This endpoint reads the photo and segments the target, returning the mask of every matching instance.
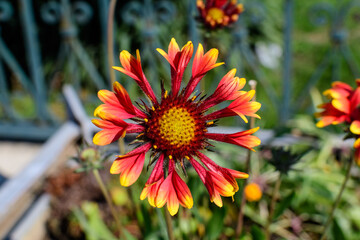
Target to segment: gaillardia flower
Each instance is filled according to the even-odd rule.
[[[206,0],[204,4],[203,0],[197,0],[197,7],[199,11],[201,20],[203,21],[205,25],[213,29],[222,27],[227,26],[232,23],[237,21],[240,15],[244,10],[243,5],[237,3],[237,0]]]
[[[260,106],[258,102],[250,101],[254,95],[254,91],[241,91],[245,84],[245,79],[235,77],[235,69],[228,72],[221,80],[215,92],[206,98],[200,94],[196,95],[193,91],[207,72],[224,63],[217,63],[218,51],[214,48],[205,53],[200,43],[193,59],[191,79],[183,89],[181,85],[184,72],[193,54],[193,45],[190,41],[180,50],[176,41],[172,38],[167,52],[157,49],[160,54],[170,63],[171,71],[171,92],[162,88],[161,98],[156,97],[142,69],[139,52],[136,52],[136,58],[126,51],[120,52],[120,60],[122,67],[113,68],[133,78],[148,98],[150,103],[141,102],[134,106],[127,92],[118,82],[114,83],[114,92],[106,90],[100,90],[98,96],[103,103],[95,110],[94,115],[102,119],[94,119],[92,123],[103,129],[94,136],[93,140],[96,145],[104,145],[114,142],[127,133],[138,133],[137,138],[138,147],[115,160],[110,170],[111,174],[120,174],[120,183],[124,186],[129,186],[137,180],[143,168],[146,152],[152,152],[148,167],[153,164],[155,165],[140,196],[141,200],[148,198],[150,205],[160,208],[166,204],[169,211],[172,215],[176,214],[180,205],[190,209],[193,205],[192,196],[189,189],[178,173],[179,168],[186,174],[187,161],[193,166],[208,190],[211,200],[221,207],[222,203],[221,196],[233,196],[238,189],[236,178],[247,178],[249,174],[221,167],[201,152],[210,146],[210,139],[233,144],[250,149],[260,144],[260,140],[252,135],[258,128],[231,134],[209,133],[208,128],[214,126],[214,120],[225,117],[238,115],[247,122],[246,116],[259,117],[256,113]],[[206,114],[209,109],[226,100],[232,100],[228,107]],[[131,119],[134,123],[127,123],[123,119]]]
[[[330,102],[322,104],[318,107],[323,109],[323,112],[316,113],[316,117],[322,118],[317,124],[317,127],[324,127],[332,124],[336,125],[337,124],[344,123],[349,127],[345,130],[349,133],[349,136],[355,138],[354,149],[355,147],[355,154],[354,158],[358,165],[360,165],[360,111],[359,107],[360,101],[360,79],[356,80],[357,87],[354,89],[346,83],[340,82],[334,82],[331,89],[325,90],[323,94],[330,99]]]

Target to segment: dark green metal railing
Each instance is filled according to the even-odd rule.
[[[87,97],[83,100],[91,102],[98,89],[110,87],[106,42],[107,14],[110,0],[75,1],[65,0],[50,1],[22,0],[14,1],[0,0],[0,138],[17,138],[39,140],[44,140],[52,134],[62,120],[50,108],[49,104],[55,90],[52,86],[59,73],[66,73],[66,78],[62,81],[72,84],[80,95],[86,88]],[[245,12],[230,30],[229,55],[224,57],[226,61],[234,55],[238,55],[237,67],[241,73],[251,71],[252,76],[257,79],[266,96],[277,111],[279,122],[283,124],[300,110],[300,105],[307,100],[310,89],[317,84],[327,69],[331,71],[331,81],[340,80],[342,75],[341,66],[344,60],[354,78],[360,77],[360,68],[347,42],[348,33],[346,29],[345,18],[352,14],[352,10],[360,7],[359,1],[345,1],[335,6],[328,3],[315,3],[309,11],[309,18],[303,21],[311,21],[315,26],[329,24],[329,48],[322,59],[314,68],[314,72],[298,95],[294,95],[294,82],[299,80],[293,73],[293,39],[294,7],[297,0],[283,0],[279,5],[283,10],[283,48],[281,89],[270,82],[254,51],[250,37],[250,27],[267,20],[268,11],[263,1],[245,1]],[[127,44],[134,48],[140,48],[149,79],[157,80],[161,77],[157,69],[166,67],[164,62],[154,61],[152,56],[156,47],[167,48],[161,44],[164,40],[162,27],[171,22],[175,23],[180,16],[186,23],[186,28],[181,30],[181,35],[187,35],[195,44],[204,40],[196,18],[197,12],[195,0],[183,1],[174,1],[138,0],[136,1],[118,1],[115,16],[115,56],[118,55],[119,45],[123,45],[125,41],[118,41],[119,29],[127,31],[129,36]],[[59,40],[59,50],[50,71],[42,58],[46,55],[39,40],[39,32],[43,26],[58,27]],[[100,34],[96,58],[91,53],[79,36],[80,29],[87,25],[95,26]],[[35,110],[34,116],[25,118],[14,106],[12,97],[19,88],[22,94],[31,96]],[[15,48],[9,46],[11,40],[7,39],[5,29],[9,31],[11,23],[18,26],[10,31],[19,31],[17,42],[25,49],[23,57],[13,53]],[[179,34],[179,29],[167,25],[167,42],[172,34]],[[131,36],[137,36],[141,41],[132,41]],[[13,78],[21,87],[15,88]],[[155,91],[159,84],[153,83]]]

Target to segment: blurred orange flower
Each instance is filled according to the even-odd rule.
[[[250,202],[255,202],[260,200],[262,196],[262,191],[260,187],[257,183],[250,183],[245,186],[244,192],[246,200]]]

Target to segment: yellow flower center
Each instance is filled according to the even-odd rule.
[[[187,109],[180,107],[173,107],[164,112],[163,116],[160,117],[159,122],[159,126],[160,134],[161,138],[167,141],[171,145],[179,147],[185,145],[189,144],[191,140],[195,137],[196,125],[195,120],[187,110]]]
[[[224,17],[224,13],[223,10],[222,10],[218,8],[212,8],[208,10],[208,12],[207,16],[211,18],[212,19],[217,22],[221,22],[222,21]]]

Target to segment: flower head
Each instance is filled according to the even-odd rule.
[[[322,104],[318,107],[324,110],[315,114],[318,117],[322,119],[317,123],[317,127],[324,127],[332,124],[336,125],[337,124],[344,123],[349,127],[345,130],[349,133],[349,137],[355,137],[354,149],[355,147],[355,154],[354,159],[360,166],[360,111],[359,106],[360,102],[360,79],[356,80],[357,87],[354,89],[346,83],[340,82],[334,82],[331,89],[325,90],[323,94],[330,99],[330,102]]]
[[[172,38],[167,53],[159,48],[158,52],[170,63],[171,71],[171,92],[163,89],[160,98],[156,97],[142,70],[139,52],[136,59],[125,51],[121,52],[120,59],[122,66],[113,68],[133,78],[149,99],[149,103],[138,103],[138,107],[134,106],[124,88],[118,83],[114,83],[114,92],[103,90],[99,91],[99,98],[104,103],[97,108],[94,114],[102,119],[94,119],[93,123],[103,129],[95,135],[93,140],[95,144],[104,145],[114,142],[127,133],[137,133],[138,147],[115,160],[110,170],[111,174],[120,174],[120,183],[124,186],[129,186],[137,180],[142,171],[146,152],[152,152],[149,166],[155,164],[148,180],[140,196],[142,200],[147,198],[151,206],[162,208],[166,204],[169,211],[172,215],[176,214],[180,205],[190,209],[194,204],[190,190],[176,170],[181,169],[186,172],[184,161],[188,161],[195,168],[210,194],[210,199],[218,205],[222,206],[221,196],[232,196],[238,191],[237,178],[247,178],[248,174],[221,167],[204,155],[202,151],[211,145],[208,141],[213,140],[234,144],[251,150],[261,143],[259,139],[252,135],[258,128],[231,134],[208,133],[208,128],[214,126],[214,119],[238,115],[246,121],[246,116],[260,117],[254,113],[261,107],[259,103],[252,101],[253,92],[242,91],[246,79],[235,77],[235,70],[231,70],[220,82],[214,94],[206,98],[195,95],[193,91],[208,71],[223,63],[216,63],[218,52],[215,48],[205,53],[200,43],[195,54],[192,67],[192,75],[187,85],[181,89],[181,85],[184,72],[193,54],[193,46],[191,41],[180,49],[176,41]],[[226,100],[234,100],[228,107],[209,114],[206,113],[208,109]],[[124,119],[132,119],[135,123],[125,123]]]
[[[201,20],[203,21],[206,26],[212,28],[212,29],[219,28],[226,26],[238,20],[239,16],[244,10],[243,5],[237,3],[237,0],[206,0],[204,4],[204,0],[197,0],[197,7],[199,11]]]

